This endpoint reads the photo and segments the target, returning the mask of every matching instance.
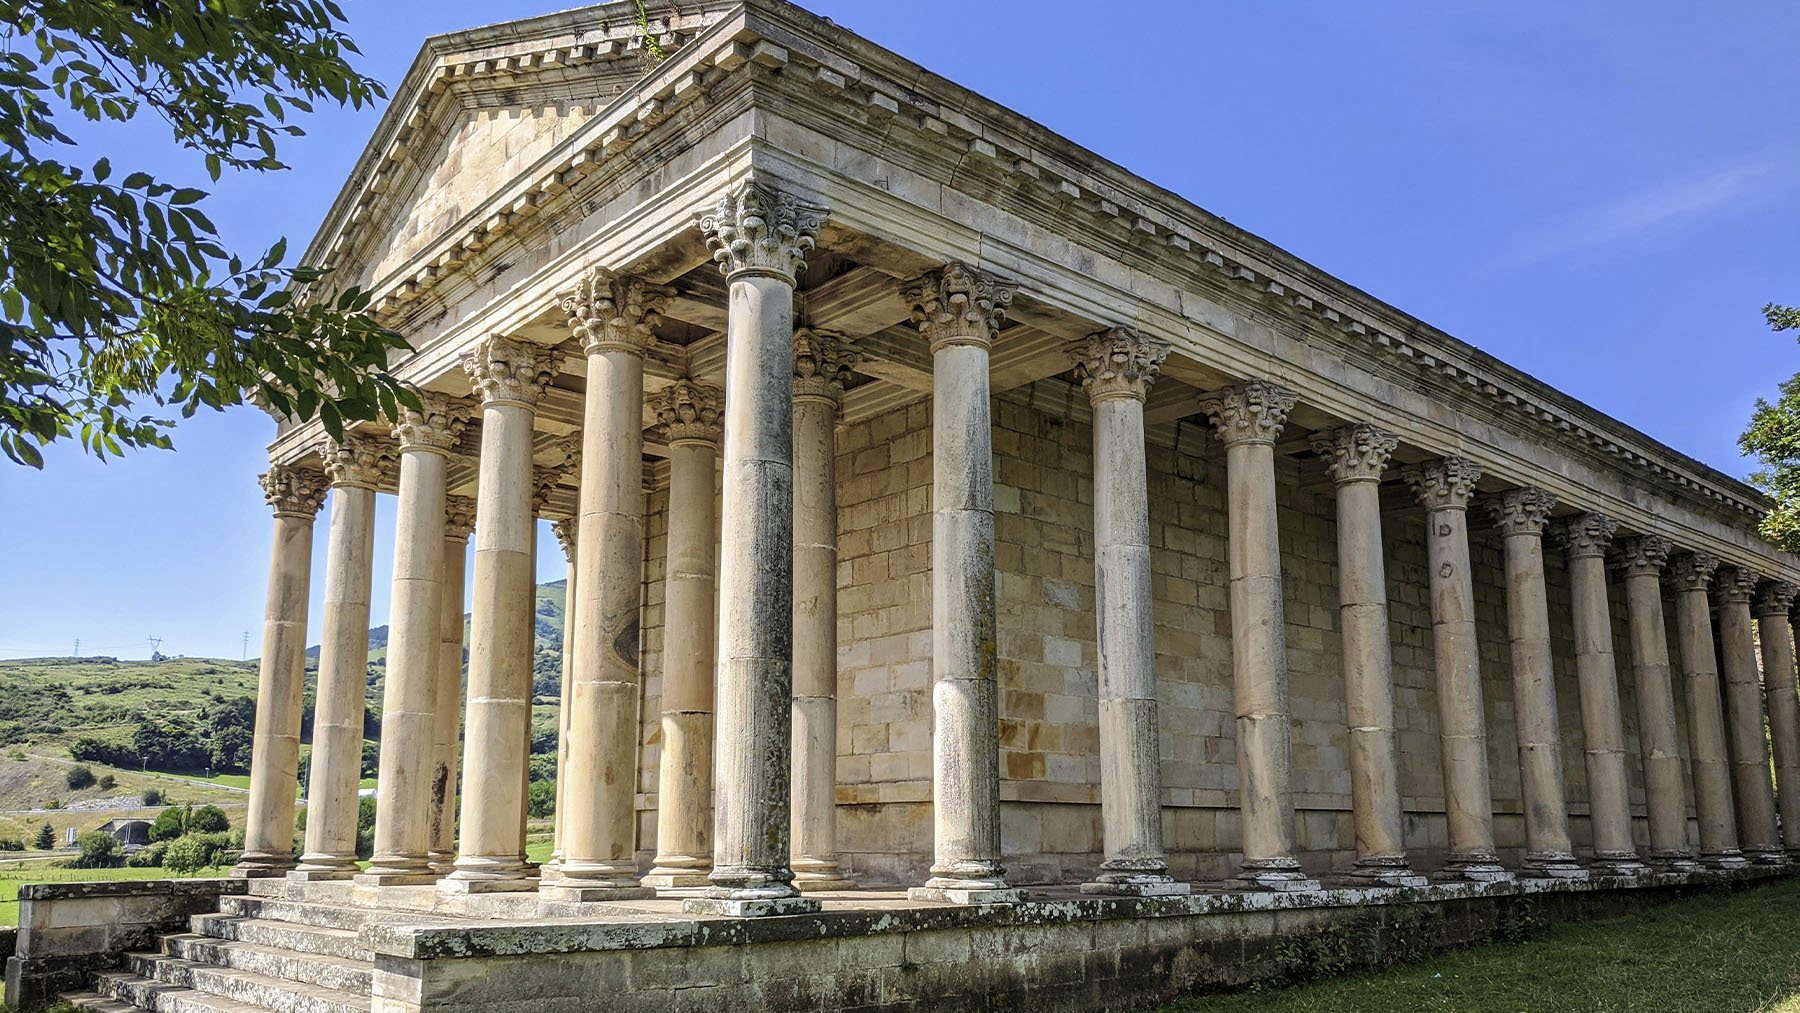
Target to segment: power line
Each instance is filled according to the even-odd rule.
[[[78,659],[80,656],[80,644],[81,642],[79,637],[76,637],[74,643],[74,657]]]

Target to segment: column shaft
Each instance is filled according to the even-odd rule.
[[[1761,648],[1763,683],[1768,715],[1769,740],[1774,760],[1777,810],[1787,852],[1800,851],[1800,697],[1796,693],[1795,649],[1789,613],[1796,591],[1795,585],[1784,581],[1773,581],[1759,588],[1753,609]]]
[[[835,435],[842,378],[848,373],[849,343],[832,334],[802,328],[794,336],[794,501],[793,732],[792,865],[796,887],[807,892],[852,889],[855,885],[839,871],[836,846],[837,716],[837,548],[838,536]]]
[[[1688,706],[1688,726],[1701,860],[1716,867],[1734,867],[1744,865],[1738,841],[1719,674],[1707,591],[1719,560],[1705,553],[1685,553],[1673,559],[1672,572],[1676,595],[1679,642]]]
[[[442,580],[440,584],[440,640],[433,695],[433,771],[431,783],[431,868],[441,876],[452,871],[456,850],[457,791],[464,696],[463,675],[465,618],[465,582],[468,542],[474,518],[475,502],[465,497],[447,497]]]
[[[1588,513],[1562,521],[1558,533],[1567,549],[1573,604],[1573,621],[1595,866],[1612,875],[1635,875],[1648,870],[1637,858],[1632,832],[1626,759],[1604,555],[1618,524],[1602,515]]]
[[[1767,728],[1749,604],[1757,576],[1734,566],[1720,569],[1716,590],[1719,599],[1718,624],[1727,716],[1727,730],[1735,793],[1738,836],[1744,855],[1759,864],[1777,864],[1784,860],[1776,819]]]
[[[324,450],[332,487],[318,683],[310,763],[305,851],[293,875],[305,879],[347,878],[357,872],[357,832],[367,678],[374,527],[375,484],[379,479],[382,453],[374,444],[353,436]]]
[[[1625,542],[1622,555],[1629,615],[1634,685],[1638,708],[1640,748],[1643,760],[1651,858],[1662,867],[1682,871],[1697,867],[1688,841],[1681,744],[1677,725],[1660,576],[1671,548],[1668,540],[1659,536],[1644,535]]]
[[[714,695],[717,618],[716,548],[719,528],[716,509],[719,397],[716,389],[690,384],[664,398],[658,410],[671,439],[665,599],[664,667],[661,712],[662,747],[658,769],[657,854],[646,884],[657,887],[707,886],[712,859]]]
[[[1495,855],[1483,704],[1466,516],[1467,503],[1481,472],[1479,466],[1462,458],[1450,458],[1409,469],[1404,475],[1425,506],[1434,650],[1449,850],[1445,874],[1480,881],[1502,880],[1511,876],[1499,864]]]
[[[571,697],[575,670],[573,666],[574,649],[573,605],[578,598],[577,534],[578,522],[572,518],[552,525],[564,551],[566,564],[565,599],[560,657],[559,705],[555,792],[552,835],[552,853],[550,861],[540,872],[540,879],[547,880],[561,875],[568,780],[568,760],[572,714]]]
[[[258,684],[244,853],[233,874],[248,877],[282,876],[294,865],[295,801],[305,676],[304,671],[313,529],[324,492],[323,478],[313,472],[275,464],[262,478],[265,494],[276,512]]]
[[[535,407],[556,359],[530,343],[491,337],[462,360],[483,401],[474,560],[459,851],[453,872],[438,884],[447,891],[470,892],[529,889],[523,858],[524,783],[528,768],[528,740],[522,733],[529,721],[535,632],[531,604],[534,594],[532,467]]]
[[[1387,591],[1382,538],[1380,478],[1398,438],[1368,425],[1351,425],[1315,439],[1313,448],[1325,459],[1336,481],[1338,572],[1349,753],[1357,875],[1396,885],[1425,885],[1424,879],[1411,873],[1404,847]]]

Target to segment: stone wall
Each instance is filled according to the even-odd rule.
[[[1017,883],[1078,882],[1097,866],[1101,847],[1094,627],[1091,431],[1083,398],[1065,381],[1049,380],[996,397],[994,410],[1003,830],[1008,867]],[[928,399],[840,428],[839,837],[845,863],[864,882],[911,882],[923,877],[931,852],[930,632],[931,438]],[[1205,426],[1191,421],[1152,427],[1148,451],[1154,613],[1166,830],[1173,874],[1193,880],[1224,879],[1236,866],[1239,835],[1222,447]],[[1336,577],[1335,497],[1323,464],[1294,441],[1281,445],[1277,471],[1299,850],[1310,871],[1323,872],[1354,857]],[[1422,867],[1435,866],[1446,843],[1422,511],[1396,481],[1384,490],[1384,533],[1407,844]],[[1504,860],[1516,862],[1524,843],[1500,537],[1479,500],[1469,514],[1496,835]],[[1585,770],[1568,573],[1559,549],[1547,540],[1545,557],[1568,801],[1577,849],[1587,845]],[[661,579],[667,486],[650,494],[646,546],[642,807],[654,808],[661,637]],[[1643,794],[1623,585],[1610,582],[1634,812],[1643,836]],[[640,841],[647,856],[654,847],[654,817],[645,815]],[[1677,709],[1685,723],[1685,698],[1677,673]]]

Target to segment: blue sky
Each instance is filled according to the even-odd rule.
[[[1790,47],[1800,32],[1800,6],[1776,0],[1700,5],[1654,0],[1568,4],[1299,0],[1236,3],[1150,0],[1129,3],[812,0],[805,6],[1023,114],[1702,461],[1738,476],[1750,470],[1733,444],[1753,401],[1800,367],[1800,348],[1765,328],[1757,308],[1770,300],[1800,302],[1800,157],[1800,65]],[[255,484],[273,424],[252,409],[183,422],[174,453],[144,452],[102,465],[62,447],[41,474],[0,463],[0,529],[7,533],[0,585],[0,657],[84,652],[143,657],[154,634],[166,653],[239,657],[245,632],[258,653],[271,519]],[[258,249],[284,234],[303,247],[359,153],[379,113],[321,112],[283,152],[290,172],[226,180],[206,206],[234,245]],[[347,2],[366,71],[396,83],[426,35],[559,8],[561,3]],[[112,135],[92,150],[175,179],[197,169],[148,125]],[[381,497],[372,622],[386,621],[393,503]],[[541,579],[562,577],[561,552],[545,533]],[[325,527],[318,527],[313,642]]]

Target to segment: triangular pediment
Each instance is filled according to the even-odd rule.
[[[492,213],[491,196],[546,157],[583,124],[632,90],[666,56],[738,7],[737,0],[713,0],[709,3],[649,4],[650,16],[641,22],[636,2],[605,3],[512,23],[468,30],[428,40],[393,97],[392,103],[306,255],[306,263],[333,265],[339,283],[372,287],[449,232],[479,215]]]

